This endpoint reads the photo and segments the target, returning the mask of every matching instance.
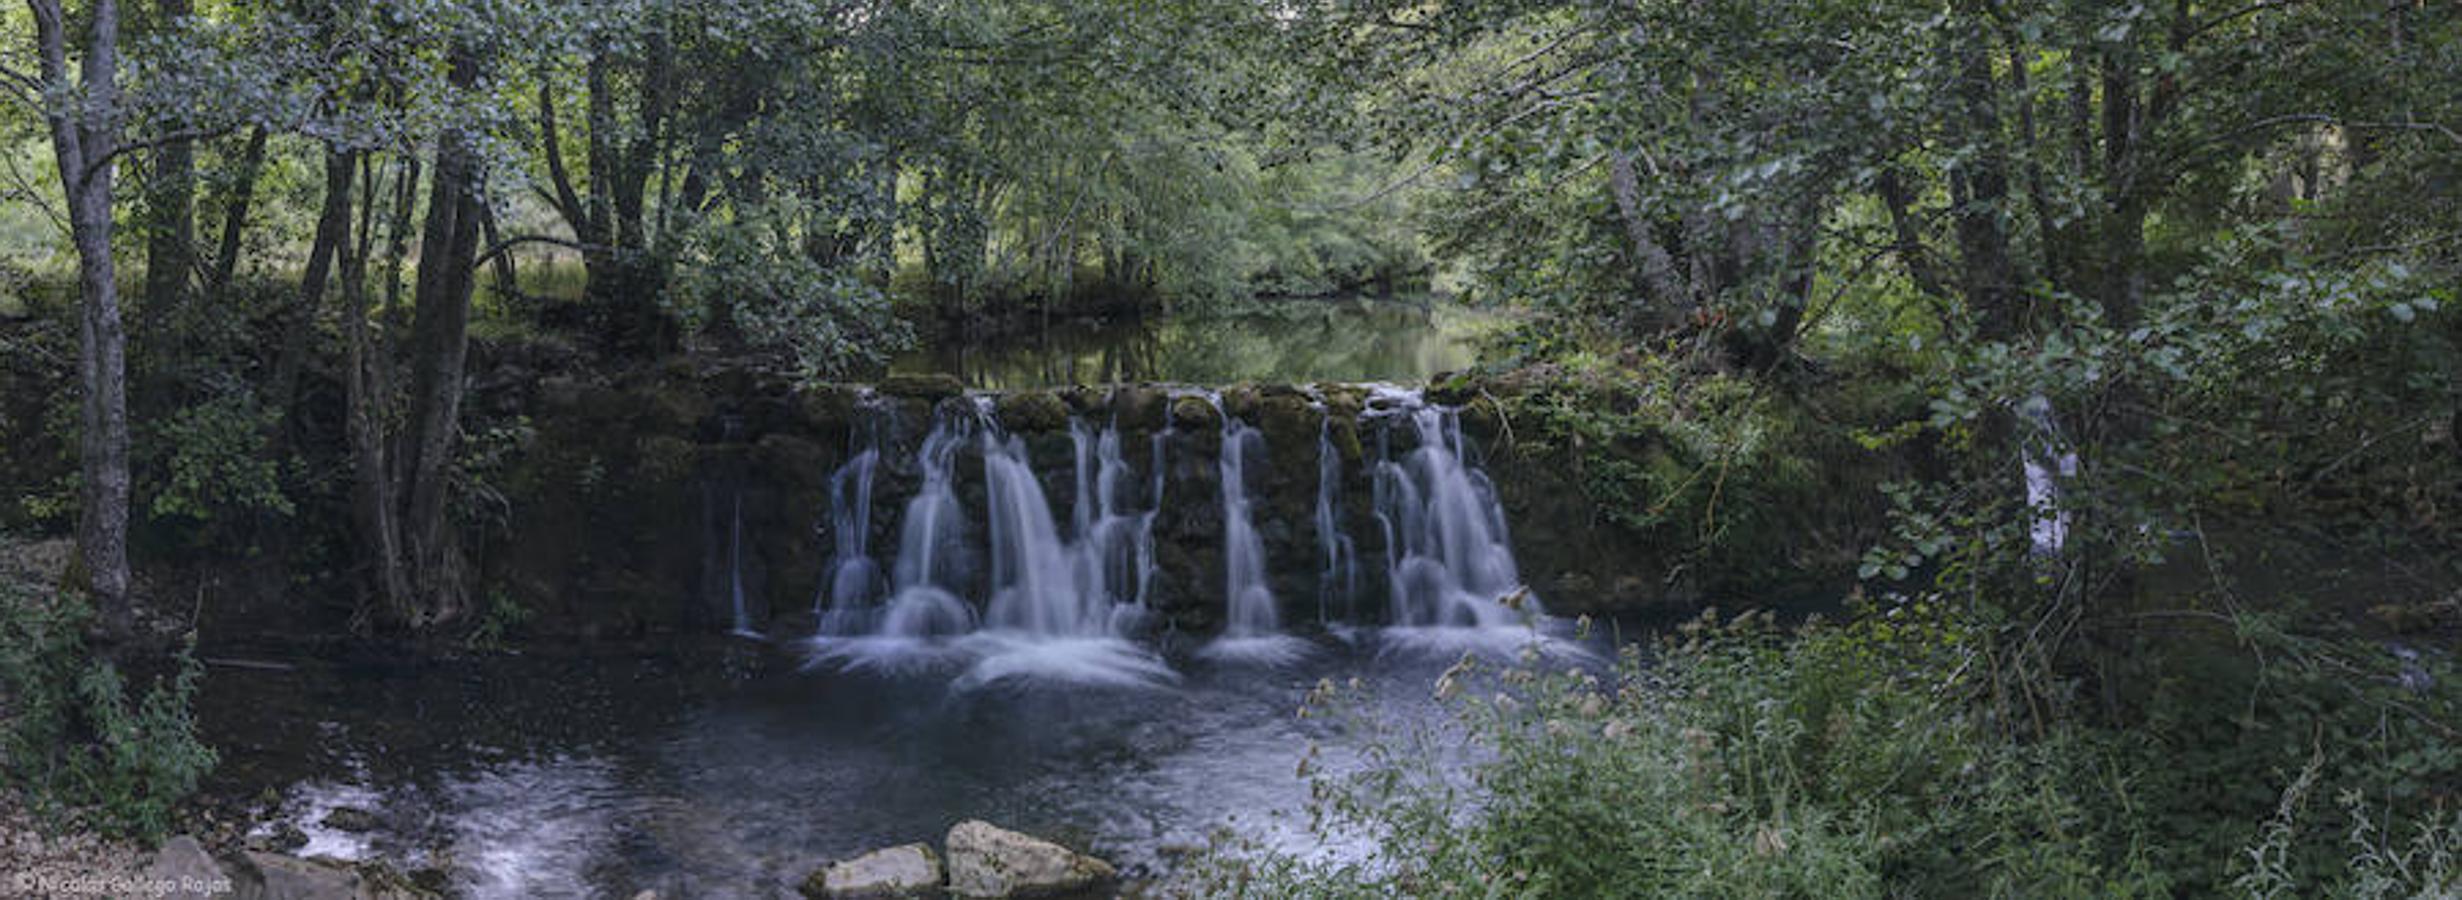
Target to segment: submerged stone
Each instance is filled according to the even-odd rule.
[[[1108,863],[1057,844],[977,820],[969,820],[953,826],[946,837],[950,893],[971,900],[998,900],[1002,898],[1056,898],[1092,896],[1115,880],[1118,872]]]
[[[851,860],[833,863],[812,875],[802,886],[804,897],[830,900],[910,900],[940,896],[943,874],[941,859],[928,845],[919,842],[868,852]]]

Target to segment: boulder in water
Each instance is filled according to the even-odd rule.
[[[905,900],[938,897],[944,877],[940,857],[926,844],[912,843],[870,852],[849,860],[833,863],[809,877],[801,888],[804,896],[818,900]]]
[[[334,807],[321,821],[325,826],[346,832],[357,833],[372,831],[378,827],[379,821],[375,814],[363,809],[346,806]]]
[[[995,900],[999,898],[1063,898],[1095,895],[1117,878],[1117,871],[1106,862],[1047,841],[974,819],[954,825],[946,837],[950,893],[971,900]]]

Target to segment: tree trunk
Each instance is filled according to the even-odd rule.
[[[103,635],[117,640],[132,632],[126,535],[130,492],[124,334],[112,252],[113,218],[111,163],[120,142],[117,80],[118,9],[115,0],[97,0],[90,6],[80,76],[73,84],[67,72],[67,21],[57,0],[28,0],[35,24],[41,78],[47,97],[76,99],[43,109],[63,187],[78,264],[82,306],[80,320],[80,415],[81,495],[77,535],[86,584],[95,597]]]
[[[174,307],[187,287],[194,264],[195,231],[194,218],[195,156],[193,143],[185,138],[165,141],[155,148],[146,193],[146,275],[143,320],[159,321],[160,317]],[[190,0],[157,0],[156,8],[164,26],[190,12]]]
[[[401,624],[413,630],[429,630],[454,621],[464,611],[464,582],[457,539],[448,523],[452,459],[457,441],[476,250],[481,226],[479,209],[480,162],[463,134],[449,131],[439,139],[414,291],[410,432],[404,444],[407,510],[401,526],[417,596],[415,607],[395,611]],[[459,87],[476,81],[476,62],[464,54],[456,60],[452,77]]]
[[[1965,140],[1976,148],[1975,157],[1952,174],[1953,213],[1961,260],[1961,287],[1976,318],[1981,336],[1988,340],[2011,335],[2020,316],[2016,308],[2018,279],[2002,217],[2008,206],[2007,160],[1994,81],[1985,45],[1989,38],[1978,29],[1946,47],[1958,76],[1955,95]]]
[[[345,380],[348,434],[353,468],[354,517],[361,531],[361,552],[369,570],[378,610],[410,609],[415,603],[401,550],[385,421],[392,396],[391,357],[380,337],[371,334],[367,274],[376,211],[385,197],[375,187],[373,165],[362,163],[367,169],[356,241],[345,235],[338,241],[342,304],[340,318],[346,353]],[[331,157],[342,151],[328,148],[328,191],[335,185]],[[355,630],[368,624],[365,605],[354,619]]]
[[[266,129],[260,127],[253,130],[242,154],[239,176],[226,202],[215,262],[210,274],[213,279],[209,286],[213,293],[220,293],[235,279],[247,217],[251,209],[255,187],[263,165],[268,135]]]
[[[1684,290],[1676,275],[1672,257],[1654,237],[1655,223],[1648,218],[1640,203],[1638,175],[1634,168],[1632,154],[1620,151],[1610,154],[1610,189],[1634,256],[1635,286],[1644,294],[1642,314],[1638,318],[1639,330],[1647,334],[1655,334],[1681,322],[1682,311],[1677,307],[1685,300]]]

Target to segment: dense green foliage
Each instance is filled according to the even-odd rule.
[[[114,834],[159,838],[170,826],[172,813],[217,761],[217,753],[199,741],[190,708],[203,668],[183,651],[172,663],[172,671],[132,696],[126,679],[112,662],[91,658],[83,636],[92,616],[77,599],[64,595],[45,602],[15,585],[0,585],[0,699],[0,772],[56,813]]]
[[[2406,800],[2462,769],[2449,746],[2431,739],[2462,714],[2462,686],[2447,663],[2424,694],[2314,664],[2354,648],[2259,636],[2273,661],[2199,660],[2198,674],[2218,680],[2167,682],[2168,722],[2145,733],[2070,727],[2022,739],[1999,731],[1989,715],[1991,640],[1930,605],[1912,605],[1838,624],[1777,631],[1765,615],[1693,622],[1652,651],[1594,667],[1545,664],[1535,651],[1503,667],[1463,660],[1433,687],[1456,717],[1436,732],[1393,728],[1352,690],[1321,684],[1303,715],[1336,717],[1369,736],[1363,772],[1315,775],[1314,829],[1326,838],[1383,848],[1364,860],[1315,864],[1223,847],[1181,887],[1200,895],[1352,897],[1414,896],[1589,897],[2175,896],[2183,895],[2438,897],[2462,888],[2462,821],[2451,809],[2408,816]],[[1468,756],[1466,775],[1444,761]]]
[[[1689,596],[1758,605],[1854,589],[1849,623],[1786,635],[1724,627],[1607,676],[1500,674],[1506,692],[1466,709],[1486,760],[1463,786],[1403,755],[1328,794],[1328,814],[1410,851],[1358,869],[1283,868],[1267,893],[2059,895],[2452,891],[2462,542],[2462,17],[2440,2],[2035,3],[1792,0],[840,1],[822,0],[175,0],[130,7],[37,1],[0,19],[7,202],[0,209],[0,525],[100,538],[131,529],[141,562],[265,558],[335,597],[349,627],[500,643],[530,615],[471,561],[510,521],[523,456],[542,428],[503,385],[554,380],[575,406],[595,385],[720,357],[797,380],[856,375],[938,332],[1049,329],[1052,319],[1431,285],[1503,310],[1516,325],[1487,363],[1436,388],[1502,417],[1518,460],[1567,462],[1602,524],[1664,546]],[[11,688],[11,769],[122,828],[150,830],[208,760],[183,718],[194,665],[131,705],[114,668],[84,660],[73,606],[10,601],[3,675]],[[1253,335],[1141,349],[1244,357],[1292,352]],[[641,446],[642,471],[683,478],[682,453]],[[84,163],[37,162],[69,137],[100,142]],[[126,281],[128,346],[98,326]],[[124,619],[127,578],[110,578],[96,608]],[[592,457],[573,467],[584,490],[617,490]],[[126,522],[91,527],[114,479]],[[128,353],[127,386],[95,363]]]

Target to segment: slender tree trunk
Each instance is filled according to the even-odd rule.
[[[140,322],[157,320],[174,307],[186,289],[194,263],[195,234],[194,219],[195,156],[193,143],[185,138],[165,141],[153,150],[151,170],[146,185],[146,253],[144,306]],[[157,0],[156,8],[164,26],[190,13],[190,0]]]
[[[1966,141],[1977,149],[1972,160],[1960,166],[1952,175],[1953,215],[1961,259],[1961,286],[1986,340],[2012,335],[2020,316],[2016,307],[2019,282],[2003,217],[2008,208],[2007,160],[1994,79],[1985,45],[1989,38],[1978,28],[1945,48],[1958,75],[1955,96]]]
[[[2121,327],[2134,322],[2141,302],[2142,284],[2143,225],[2146,213],[2139,177],[2139,142],[2141,122],[2134,60],[2126,49],[2115,49],[2105,56],[2103,71],[2105,166],[2103,181],[2110,202],[2102,228],[2103,304],[2110,322]]]
[[[297,297],[285,316],[283,340],[269,397],[282,408],[286,425],[278,435],[277,447],[293,433],[294,403],[299,370],[304,366],[309,334],[328,287],[335,261],[349,237],[353,182],[357,163],[356,155],[330,146],[325,151],[324,195]]]
[[[266,129],[260,127],[253,130],[243,150],[237,179],[226,202],[215,262],[210,274],[212,281],[209,286],[212,292],[220,293],[235,279],[248,215],[251,210],[256,185],[263,166],[268,136]]]
[[[353,467],[354,517],[361,532],[361,548],[380,610],[410,609],[415,603],[404,561],[395,509],[393,471],[388,459],[387,412],[392,399],[391,358],[380,336],[372,334],[370,301],[367,291],[367,264],[373,248],[373,226],[384,195],[375,189],[373,163],[362,160],[365,186],[356,241],[345,235],[338,243],[342,305],[340,321],[345,343],[346,362],[347,428]],[[369,620],[364,604],[353,625],[363,631]],[[333,186],[333,169],[328,159],[328,190]]]
[[[114,0],[95,0],[88,9],[86,43],[75,82],[68,76],[68,23],[58,0],[28,0],[35,24],[41,80],[54,103],[44,110],[63,187],[78,264],[82,304],[80,320],[80,412],[81,498],[77,535],[86,584],[95,596],[104,635],[123,639],[133,631],[126,540],[130,490],[124,332],[112,252],[113,222],[112,161],[120,142],[117,78],[118,7]]]

